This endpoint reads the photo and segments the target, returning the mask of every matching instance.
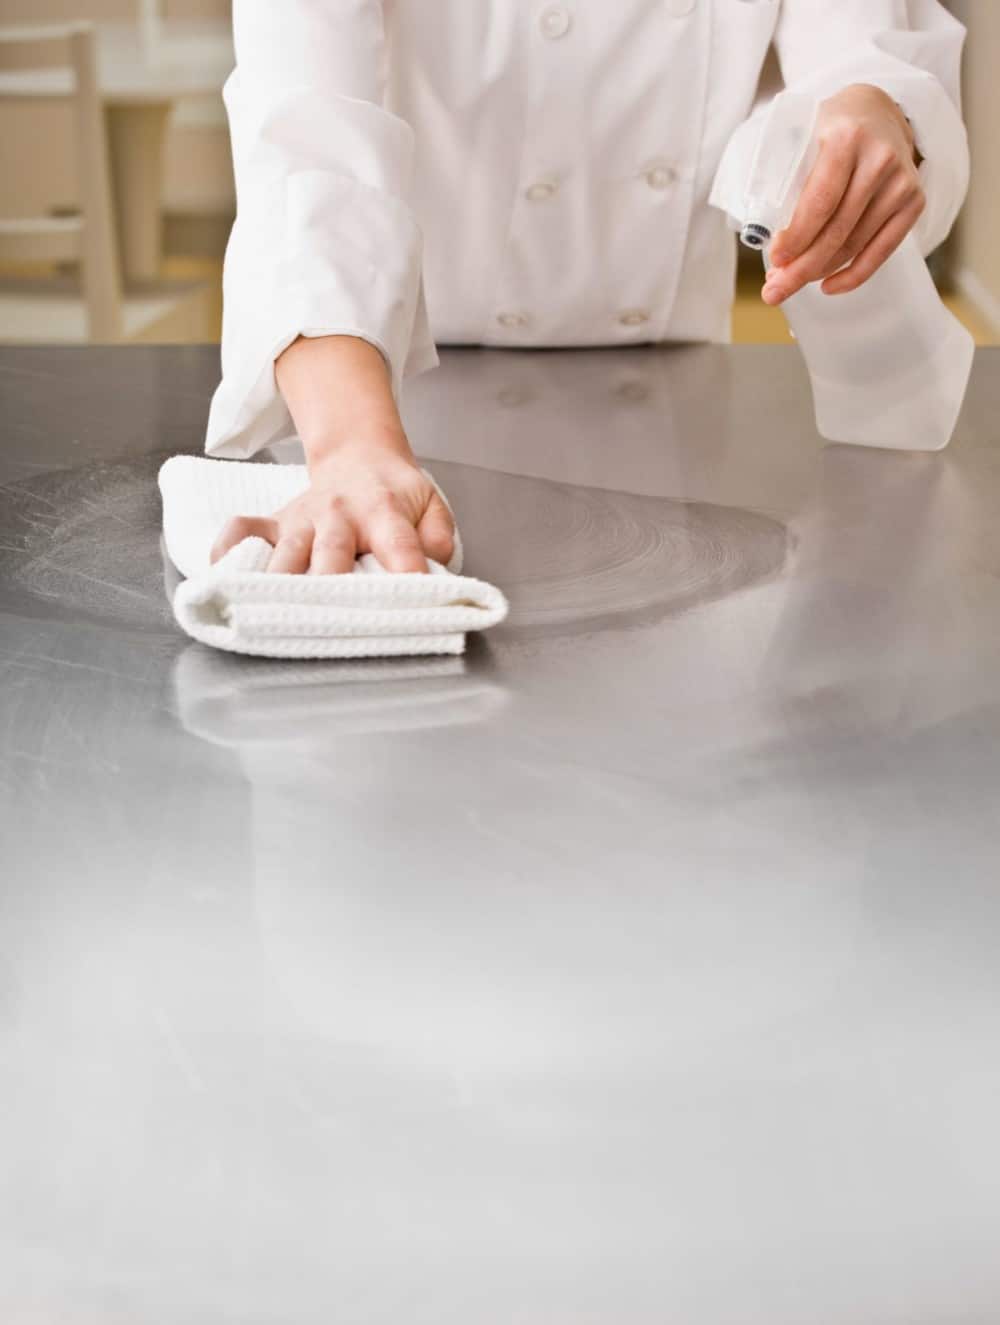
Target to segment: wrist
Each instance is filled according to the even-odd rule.
[[[319,475],[327,468],[341,465],[347,460],[369,463],[379,457],[391,457],[415,463],[414,455],[401,425],[368,425],[339,430],[302,439],[309,475]]]
[[[320,337],[300,337],[280,355],[275,364],[275,379],[286,401],[302,442],[310,472],[343,457],[346,451],[412,456],[393,394],[388,366],[381,352],[370,342],[346,334]]]

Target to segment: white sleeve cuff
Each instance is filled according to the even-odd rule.
[[[227,251],[224,279],[223,377],[212,401],[205,448],[209,454],[240,458],[294,435],[294,425],[275,382],[274,361],[298,336],[354,335],[374,345],[384,356],[397,400],[403,379],[438,363],[422,290],[422,234],[406,198],[412,139],[408,126],[374,106],[340,97],[321,108],[338,127],[338,153],[314,168],[303,149],[311,116],[319,110],[316,96],[287,96],[263,113],[259,107],[240,105],[241,91],[236,80],[227,89],[227,103],[240,133],[234,133],[239,209]]]

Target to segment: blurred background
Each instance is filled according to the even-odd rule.
[[[0,342],[115,340],[174,342],[217,340],[221,330],[221,260],[234,211],[232,174],[221,88],[233,62],[228,0],[0,0]],[[973,151],[973,185],[955,234],[932,259],[932,269],[946,300],[982,344],[1000,343],[1000,254],[995,233],[1000,213],[1000,158],[995,127],[1000,121],[1000,0],[951,0],[948,6],[968,27],[964,103]],[[756,260],[741,270],[733,333],[739,341],[787,341],[784,317],[759,303]],[[66,27],[82,19],[93,26],[82,34]]]

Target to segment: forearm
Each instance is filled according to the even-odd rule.
[[[307,464],[312,472],[349,446],[390,451],[410,457],[411,452],[392,392],[389,373],[381,353],[369,342],[354,336],[298,337],[276,360],[275,377],[303,443]]]

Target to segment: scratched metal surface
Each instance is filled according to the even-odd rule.
[[[623,1325],[994,1325],[1000,1317],[1000,961],[1000,352],[982,352],[955,444],[935,457],[820,447],[811,424],[806,382],[793,350],[698,348],[574,353],[454,352],[406,391],[410,432],[458,507],[471,567],[509,589],[513,615],[461,660],[299,665],[215,656],[177,636],[166,604],[153,477],[163,455],[198,448],[217,361],[210,350],[3,351],[0,357],[0,806],[0,1319],[19,1325],[383,1325]]]

